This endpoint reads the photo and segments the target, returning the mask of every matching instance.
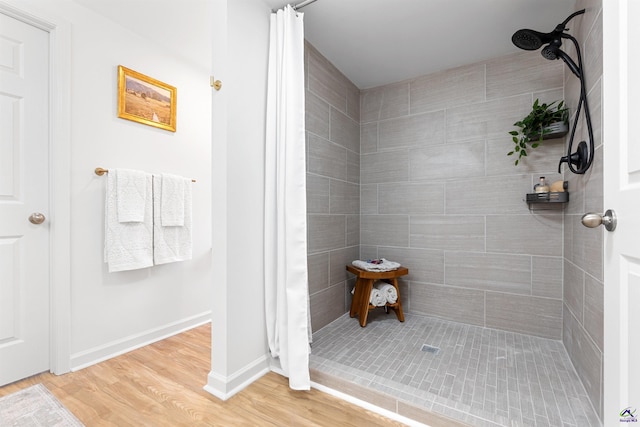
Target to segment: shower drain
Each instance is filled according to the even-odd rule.
[[[425,344],[423,344],[422,348],[421,346],[421,351],[433,354],[436,354],[441,350],[437,347],[432,346]]]

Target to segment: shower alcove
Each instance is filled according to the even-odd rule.
[[[565,154],[562,139],[533,152],[517,168],[506,154],[513,144],[507,132],[531,107],[533,100],[565,99],[571,109],[577,88],[567,84],[563,63],[521,52],[361,91],[308,42],[305,46],[306,87],[308,263],[313,342],[310,362],[312,381],[402,416],[435,426],[468,425],[599,426],[602,409],[602,234],[584,232],[578,224],[585,207],[601,212],[601,162],[595,161],[590,177],[558,175],[558,159]],[[397,261],[410,270],[399,282],[406,322],[400,323],[393,314],[373,310],[364,329],[348,314],[355,277],[344,270],[353,260],[379,258]],[[524,199],[542,175],[551,182],[567,179],[572,198],[559,209],[531,209]],[[598,7],[579,18],[572,30],[581,41],[601,25]],[[591,85],[598,85],[593,61],[586,52],[586,71]],[[600,98],[589,99],[593,111],[599,111]]]

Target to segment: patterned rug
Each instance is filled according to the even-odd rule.
[[[57,400],[45,386],[40,383],[9,395],[0,398],[0,426],[25,426],[34,427],[38,426],[49,427],[82,427],[83,425],[80,421]]]

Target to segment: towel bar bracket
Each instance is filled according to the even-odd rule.
[[[210,86],[214,88],[214,89],[218,91],[220,90],[222,86],[222,82],[220,80],[216,80],[213,76],[210,76]]]

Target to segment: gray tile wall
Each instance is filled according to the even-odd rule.
[[[343,314],[349,309],[351,298],[350,291],[353,286],[352,276],[346,272],[345,265],[358,258],[361,232],[360,215],[360,91],[312,46],[305,42],[307,165],[308,256],[308,267],[312,330],[318,330]]]
[[[402,295],[405,311],[478,325],[558,339],[562,338],[563,222],[562,210],[531,210],[523,198],[542,174],[552,180],[562,179],[555,170],[563,149],[562,140],[546,141],[523,165],[513,166],[514,159],[506,155],[513,145],[509,133],[515,122],[527,114],[535,98],[547,101],[563,99],[563,65],[527,51],[492,60],[363,91],[361,95],[361,258],[382,257],[403,263],[411,271],[405,281],[408,294]]]
[[[564,245],[563,340],[568,353],[596,411],[602,420],[602,399],[603,389],[602,380],[603,358],[603,299],[604,295],[603,272],[603,228],[589,229],[581,225],[580,220],[585,211],[603,212],[603,175],[602,103],[602,0],[577,0],[576,10],[586,8],[586,13],[572,21],[572,33],[581,44],[588,95],[588,102],[591,112],[596,150],[594,162],[590,170],[585,175],[576,175],[565,169],[564,174],[571,190],[571,200],[565,210],[564,221]],[[567,70],[565,74],[565,93],[571,109],[575,111],[579,95],[578,79]],[[574,141],[589,141],[585,122],[582,118]],[[567,53],[576,59],[575,50],[567,44]]]

